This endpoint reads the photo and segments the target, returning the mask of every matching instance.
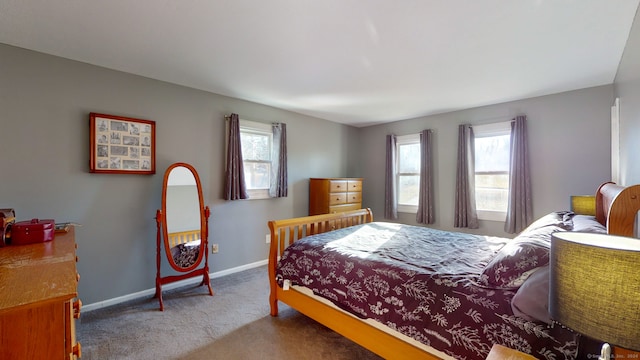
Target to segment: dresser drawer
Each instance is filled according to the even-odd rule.
[[[329,205],[346,204],[347,202],[347,194],[346,192],[344,193],[333,193],[329,194]]]
[[[347,185],[348,187],[348,191],[352,192],[353,191],[361,192],[362,190],[362,181],[360,180],[349,180]]]
[[[347,195],[347,203],[361,203],[362,199],[362,193],[360,192],[348,192]]]
[[[346,192],[348,187],[348,181],[344,180],[331,180],[329,183],[329,192],[332,193],[342,192]]]
[[[359,203],[355,203],[357,204],[350,204],[338,205],[330,206],[329,209],[329,213],[335,213],[349,211],[353,210],[357,210],[361,208],[361,204]]]

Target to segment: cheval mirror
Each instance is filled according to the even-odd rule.
[[[203,276],[200,286],[204,285],[208,286],[209,295],[213,295],[213,291],[210,283],[208,261],[208,220],[210,213],[209,207],[204,207],[201,183],[197,172],[193,166],[185,163],[173,163],[166,171],[164,175],[162,198],[162,209],[157,211],[156,215],[157,231],[157,269],[155,297],[159,298],[160,310],[164,310],[162,295],[162,285],[197,276]],[[164,253],[172,269],[180,274],[161,277],[162,251]]]

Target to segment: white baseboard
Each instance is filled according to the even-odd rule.
[[[82,312],[87,312],[99,309],[121,303],[143,297],[155,295],[155,287],[149,289],[102,301],[82,306]],[[268,264],[268,259],[220,271],[212,273],[210,273],[210,278],[217,278],[250,269]],[[194,277],[169,284],[163,285],[163,291],[185,286],[193,284],[201,281],[201,277]]]

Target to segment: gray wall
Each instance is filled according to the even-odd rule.
[[[640,19],[637,12],[615,80],[615,94],[620,100],[620,157],[621,183],[626,186],[640,183],[640,164],[637,157],[640,152],[640,36]]]
[[[0,207],[14,207],[19,221],[37,217],[82,223],[77,230],[80,281],[79,291],[84,304],[90,304],[153,288],[155,279],[156,224],[154,219],[156,210],[161,206],[161,189],[164,170],[173,162],[188,162],[197,169],[202,181],[205,204],[211,207],[210,242],[219,244],[220,253],[210,256],[211,271],[216,272],[249,264],[266,259],[268,248],[265,239],[268,219],[302,216],[308,212],[308,177],[349,176],[348,168],[357,162],[351,152],[358,146],[350,138],[357,139],[355,128],[256,104],[4,45],[0,45],[0,167],[1,178]],[[226,202],[222,198],[224,166],[224,116],[233,112],[240,114],[244,120],[287,123],[289,158],[289,197],[280,199]],[[154,120],[157,126],[157,173],[153,175],[89,174],[89,112],[95,112]],[[166,263],[163,274],[170,274]]]
[[[405,135],[431,128],[434,132],[434,176],[436,222],[433,227],[448,230],[468,231],[453,228],[458,124],[480,124],[510,120],[520,113],[526,115],[528,128],[534,217],[540,217],[552,211],[569,209],[569,195],[593,194],[599,184],[610,179],[610,107],[613,97],[613,87],[609,85],[553,95],[476,108],[364,128],[361,132],[362,166],[361,175],[364,179],[363,201],[365,206],[372,207],[376,220],[382,220],[384,213],[384,192],[385,138],[387,134]],[[512,236],[504,232],[502,223],[481,220],[480,228],[470,232],[502,236]],[[399,222],[415,224],[415,214],[400,214]]]
[[[386,133],[409,134],[429,127],[435,131],[436,228],[452,229],[457,127],[461,123],[484,123],[507,120],[518,114],[528,115],[534,194],[534,212],[536,216],[568,207],[568,197],[573,194],[591,194],[598,184],[609,179],[610,156],[609,110],[613,97],[613,86],[605,86],[359,129],[252,103],[0,44],[0,170],[3,189],[0,193],[0,207],[15,207],[19,221],[36,217],[77,222],[83,225],[77,231],[80,280],[79,292],[86,305],[154,288],[155,275],[155,212],[159,207],[163,172],[172,162],[188,162],[198,170],[203,186],[205,203],[211,207],[210,242],[219,244],[220,253],[210,256],[211,271],[218,272],[265,260],[268,248],[265,243],[266,223],[269,219],[306,215],[308,202],[308,177],[364,176],[364,206],[372,207],[377,220],[383,220],[384,178],[384,141]],[[233,112],[248,120],[287,123],[289,159],[289,198],[230,202],[222,200],[224,164],[224,116]],[[151,176],[88,174],[89,112],[95,112],[155,120],[157,125],[157,173]],[[503,236],[501,223],[482,222],[480,232]],[[401,217],[405,223],[415,223],[414,215]],[[636,78],[633,89],[636,101],[639,87]],[[168,264],[163,264],[163,274],[170,274]],[[636,123],[640,111],[636,106]]]

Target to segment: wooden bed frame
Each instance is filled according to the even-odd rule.
[[[607,233],[614,235],[633,237],[638,209],[640,209],[640,185],[635,185],[627,187],[621,186],[611,182],[606,182],[599,187],[596,193],[596,218],[599,222],[607,227]]]
[[[171,249],[177,245],[182,244],[201,239],[201,233],[199,228],[195,230],[190,230],[178,232],[169,233],[168,235],[170,247]]]
[[[340,213],[319,215],[272,221],[268,222],[271,238],[268,269],[271,293],[269,299],[272,316],[278,316],[278,300],[384,358],[405,359],[442,359],[443,357],[432,353],[421,347],[394,336],[348,313],[305,294],[292,287],[285,291],[277,284],[275,278],[277,261],[288,245],[306,236],[373,221],[373,215],[369,208]],[[610,183],[603,183],[596,192],[596,219],[607,227],[607,233],[624,236],[633,236],[635,217],[640,207],[640,185],[625,187]]]

